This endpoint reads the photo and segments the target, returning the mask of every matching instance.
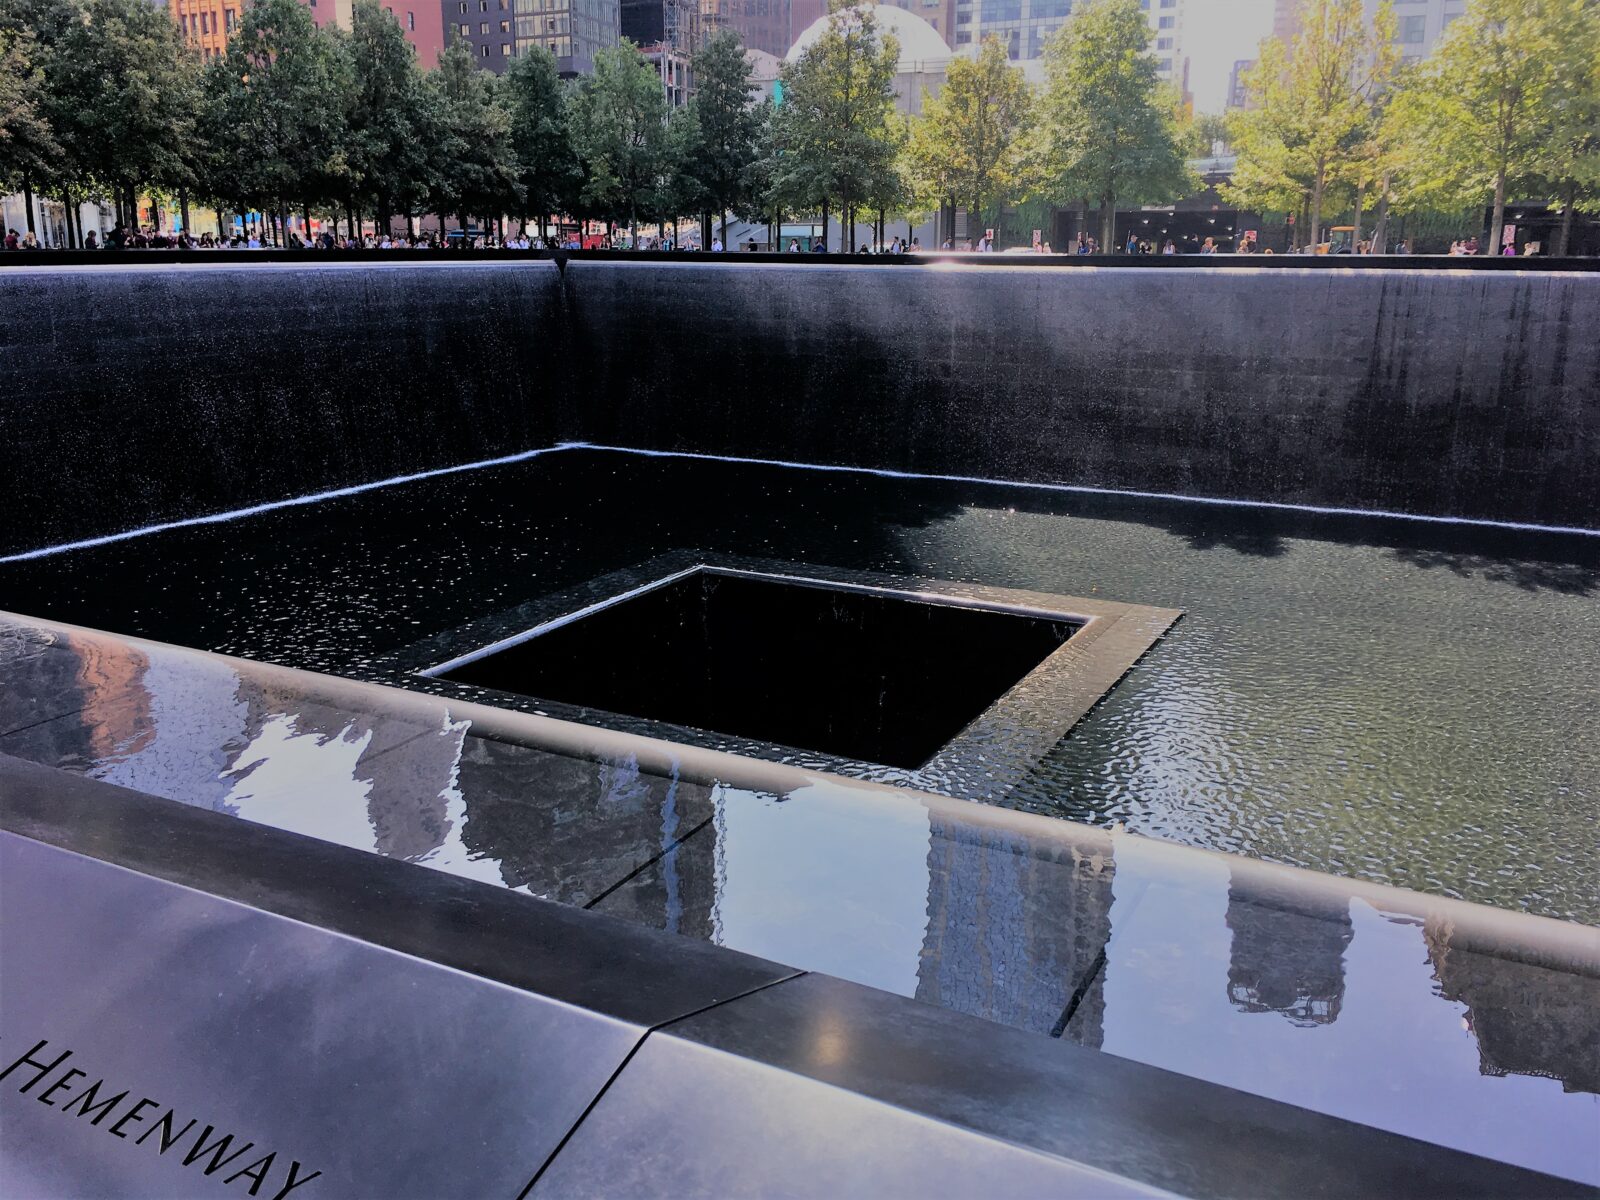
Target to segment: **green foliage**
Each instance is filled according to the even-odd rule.
[[[737,34],[726,30],[714,35],[693,57],[692,67],[697,89],[675,131],[673,153],[684,177],[679,186],[680,200],[716,213],[744,207],[751,196],[752,166],[762,149],[764,110],[752,105],[751,70]]]
[[[236,208],[274,211],[326,189],[331,179],[340,176],[349,64],[337,43],[319,33],[306,9],[295,0],[260,0],[246,9],[223,57],[213,60],[205,76],[211,192]]]
[[[1512,189],[1538,191],[1550,175],[1580,174],[1585,138],[1568,126],[1562,153],[1551,154],[1556,124],[1566,125],[1565,116],[1582,114],[1584,69],[1572,63],[1571,52],[1593,42],[1583,28],[1596,19],[1583,0],[1471,0],[1465,14],[1450,25],[1429,60],[1420,67],[1391,107],[1391,127],[1400,145],[1404,186],[1412,205],[1444,208],[1492,202],[1493,218],[1485,253],[1498,249],[1506,201]]]
[[[1386,0],[1369,25],[1362,0],[1305,0],[1300,15],[1301,31],[1290,48],[1273,39],[1263,44],[1257,64],[1245,77],[1249,106],[1230,115],[1229,131],[1239,162],[1234,180],[1223,194],[1240,207],[1308,212],[1311,241],[1320,241],[1323,213],[1331,190],[1369,184],[1389,174],[1382,138],[1382,103],[1393,81],[1398,63],[1393,10]]]
[[[575,136],[585,176],[578,196],[586,210],[611,219],[625,217],[635,233],[640,210],[652,215],[663,205],[669,190],[667,110],[659,75],[626,38],[619,46],[596,53],[593,74],[581,81],[575,104]]]
[[[353,190],[385,219],[396,205],[409,214],[418,211],[428,199],[436,163],[431,160],[427,147],[438,144],[437,113],[414,55],[396,18],[374,0],[356,0],[350,34],[343,40],[348,64],[348,89],[344,114],[345,138],[342,160],[328,164],[332,175],[351,181]]]
[[[900,52],[894,37],[880,37],[870,6],[847,9],[836,2],[826,32],[793,63],[785,63],[782,79],[785,97],[774,122],[769,188],[778,206],[788,211],[815,210],[833,201],[846,213],[862,205],[883,206],[900,191],[895,159],[902,132],[893,116],[893,84]]]
[[[511,117],[511,148],[516,160],[516,182],[522,213],[544,219],[560,210],[580,186],[582,171],[574,142],[568,93],[561,81],[555,57],[543,47],[533,47],[514,60],[504,79],[504,97]]]
[[[516,185],[518,166],[512,151],[512,116],[504,102],[499,79],[477,67],[469,50],[457,42],[440,55],[437,69],[427,77],[439,137],[435,161],[435,186],[431,201],[437,211],[465,214],[498,214],[513,210],[518,204]]]
[[[1100,205],[1102,246],[1112,243],[1116,205],[1167,204],[1195,189],[1199,181],[1186,165],[1186,148],[1191,137],[1183,125],[1178,100],[1161,86],[1155,61],[1147,52],[1151,32],[1136,0],[1086,0],[1047,45],[1045,58],[1047,85],[1040,103],[1040,130],[1036,156],[1043,194],[1064,204],[1085,199]]]
[[[43,71],[35,62],[36,40],[29,30],[10,31],[0,28],[0,187],[11,188],[29,180],[46,178],[62,155],[48,116],[48,100]]]
[[[912,121],[904,158],[912,193],[921,208],[932,209],[948,201],[966,208],[983,227],[996,225],[1002,206],[1024,190],[1025,140],[1031,115],[1031,98],[1021,71],[1010,65],[1004,43],[992,36],[984,41],[977,59],[956,58],[950,62],[946,84],[938,97],[926,96],[921,116]]]

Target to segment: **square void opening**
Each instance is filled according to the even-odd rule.
[[[1082,627],[1077,622],[932,601],[921,597],[701,569],[562,623],[558,623],[506,648],[440,672],[440,678],[573,705],[897,767],[918,768]]]

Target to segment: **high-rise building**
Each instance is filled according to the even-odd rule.
[[[799,30],[792,26],[792,0],[698,0],[701,26],[706,37],[722,29],[731,29],[738,33],[746,48],[759,50],[781,57],[786,53]]]
[[[239,20],[248,0],[168,0],[166,7],[190,44],[208,60],[225,54],[228,39]],[[439,10],[433,7],[434,0],[396,0],[383,6],[397,19],[406,38],[416,51],[420,66],[433,68],[444,45],[444,32]],[[352,22],[353,0],[301,0],[309,9],[316,25],[321,27],[331,24],[349,30]]]
[[[1397,23],[1396,43],[1405,62],[1416,62],[1429,55],[1446,27],[1466,10],[1466,0],[1404,0],[1394,6]],[[1288,44],[1299,34],[1303,23],[1306,0],[1275,0],[1273,30],[1274,37]],[[1382,0],[1365,0],[1366,15],[1370,22],[1375,16]]]
[[[915,13],[935,29],[947,43],[953,44],[955,6],[953,0],[882,0],[898,7]]]
[[[595,53],[618,43],[621,34],[619,0],[444,0],[445,31],[448,42],[466,44],[480,66],[501,75],[513,59],[535,46],[543,46],[555,56],[562,76],[570,77],[592,73]]]
[[[1243,78],[1244,74],[1255,66],[1256,59],[1236,60],[1231,71],[1226,103],[1226,108],[1230,110],[1248,107],[1248,91]]]
[[[1070,17],[1075,0],[948,0],[950,10],[940,33],[949,28],[946,38],[958,53],[994,35],[1006,44],[1011,59],[1020,63],[1032,79],[1042,75],[1041,60],[1046,42]],[[1150,47],[1162,79],[1187,93],[1188,63],[1183,34],[1185,0],[1139,0],[1149,20],[1152,35]],[[907,7],[920,6],[924,0],[908,0]]]

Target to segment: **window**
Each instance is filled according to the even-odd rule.
[[[480,57],[488,57],[490,52],[488,44],[483,44],[480,48]]]
[[[1399,20],[1398,41],[1405,44],[1414,44],[1424,42],[1426,33],[1426,15],[1405,16]]]
[[[971,43],[972,34],[967,31],[959,31],[956,35],[956,45],[966,45]]]
[[[1169,16],[1159,17],[1158,24],[1159,29],[1171,29],[1175,27],[1175,17]]]
[[[1168,9],[1176,7],[1176,0],[1160,0],[1160,7],[1164,9]]]
[[[499,22],[499,32],[502,34],[509,34],[511,30],[509,20],[503,20]]]
[[[481,22],[479,28],[480,35],[487,35],[489,32],[489,26],[488,22]]]
[[[972,14],[969,12],[958,12],[956,19],[957,25],[963,25],[970,24],[972,19]]]
[[[466,0],[461,0],[459,7],[460,12],[464,14],[468,11],[468,6]]]
[[[416,28],[415,17],[414,12],[407,11],[407,29],[414,32]]]
[[[235,10],[231,9],[225,9],[225,19],[226,29],[230,32],[235,29],[237,15]]]
[[[209,13],[200,13],[200,29],[202,34],[210,34]]]
[[[1157,39],[1156,46],[1157,50],[1172,50],[1174,39],[1171,37],[1161,37]]]
[[[1157,64],[1159,73],[1166,74],[1170,73],[1171,69],[1171,59],[1160,59]]]
[[[470,25],[462,23],[459,27],[459,32],[461,37],[466,38],[470,36]]]

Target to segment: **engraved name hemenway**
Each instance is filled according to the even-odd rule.
[[[184,1167],[199,1166],[206,1176],[217,1175],[223,1185],[248,1180],[248,1195],[281,1200],[322,1174],[321,1170],[304,1174],[301,1162],[289,1158],[287,1168],[274,1174],[278,1158],[274,1150],[250,1160],[255,1143],[246,1141],[235,1147],[236,1136],[192,1118],[180,1123],[179,1114],[150,1097],[129,1101],[136,1093],[129,1089],[111,1094],[103,1078],[86,1083],[89,1073],[67,1065],[75,1053],[64,1049],[52,1058],[48,1040],[42,1040],[0,1072],[0,1082],[14,1074],[23,1081],[16,1091],[66,1115],[88,1120],[91,1125],[140,1147],[149,1142],[161,1156],[173,1152],[173,1161]]]

